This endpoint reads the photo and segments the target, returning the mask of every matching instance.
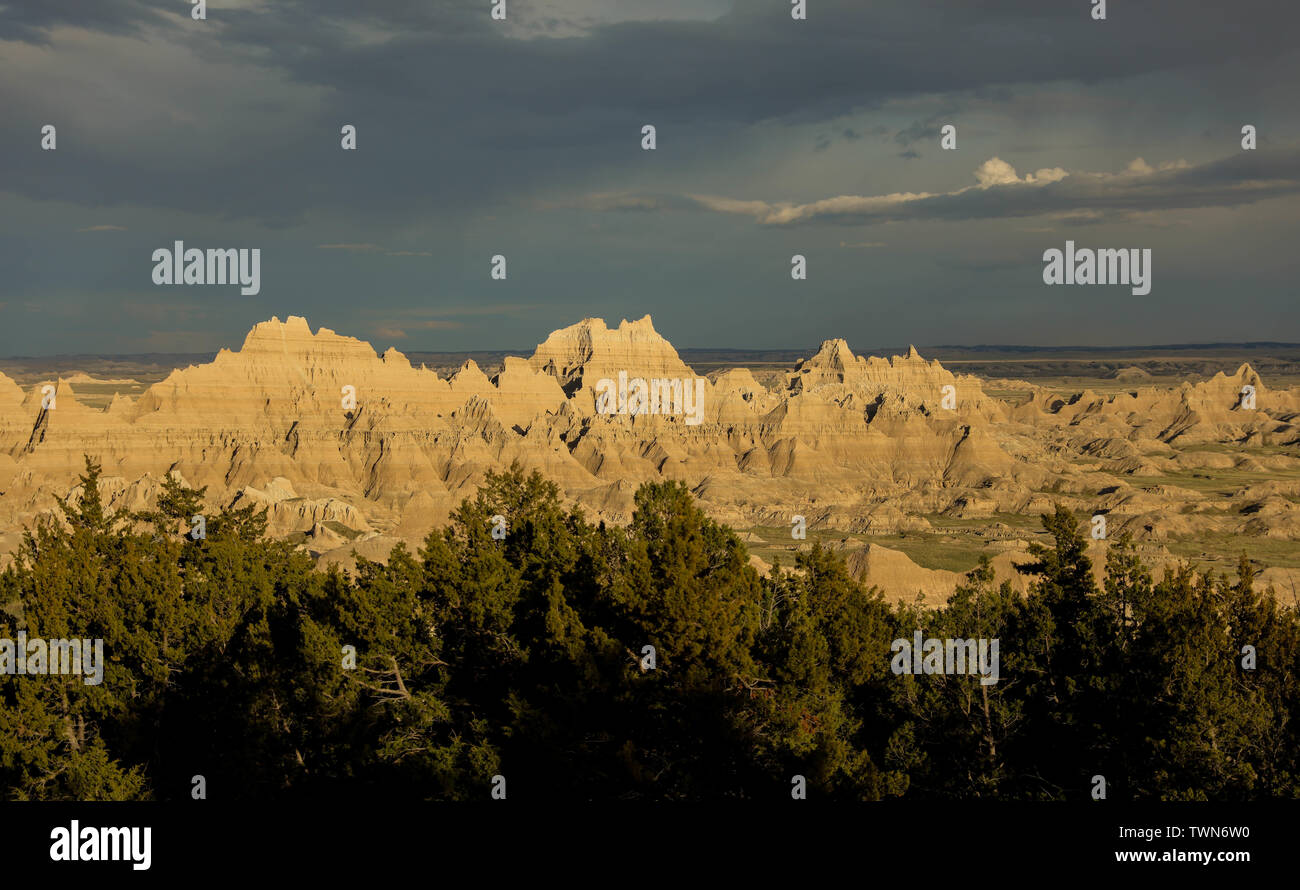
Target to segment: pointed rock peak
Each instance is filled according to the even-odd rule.
[[[134,405],[134,400],[128,396],[126,396],[119,392],[114,392],[105,413],[113,414],[127,411]]]
[[[723,389],[760,390],[766,391],[765,387],[758,383],[748,368],[740,367],[738,368],[731,368],[716,374],[713,378],[714,384]]]
[[[286,338],[312,338],[313,335],[306,319],[300,316],[288,316],[286,321],[281,322],[277,316],[272,316],[269,320],[255,324],[246,337],[245,344],[256,341],[273,340],[278,342]],[[323,327],[320,333],[327,334],[334,334]]]
[[[273,316],[268,321],[260,322],[254,325],[246,336],[243,345],[243,349],[280,342],[284,339],[286,328],[285,323],[280,321],[278,316]]]
[[[648,312],[641,318],[635,321],[629,321],[625,318],[620,322],[619,331],[626,329],[645,329],[652,333],[655,333],[651,316]]]
[[[537,348],[530,360],[531,367],[554,374],[563,387],[575,386],[590,377],[592,386],[600,378],[614,379],[619,371],[641,377],[686,377],[692,374],[668,340],[654,330],[650,317],[646,315],[638,321],[630,322],[624,319],[617,329],[609,329],[601,319],[585,319],[579,323],[553,332]]]
[[[857,359],[846,341],[841,338],[824,340],[816,354],[807,360],[806,364],[811,367],[829,367],[841,370],[856,363]]]
[[[540,363],[543,352],[546,356],[553,356],[562,351],[571,351],[577,348],[584,350],[589,354],[593,339],[603,339],[609,332],[603,319],[587,317],[574,324],[552,331],[544,341],[539,344],[530,360],[536,365]]]
[[[75,399],[75,392],[72,386],[65,378],[60,377],[56,379],[39,381],[29,392],[26,398],[30,401],[40,402],[45,396],[44,387],[53,385],[55,397],[59,399]]]
[[[1248,362],[1242,364],[1237,370],[1234,376],[1238,379],[1242,380],[1246,380],[1258,377],[1252,366]]]
[[[314,334],[304,317],[290,315],[285,322],[280,322],[277,317],[257,324],[250,330],[239,353],[226,355],[225,362],[239,366],[246,365],[249,360],[287,361],[328,365],[337,369],[347,362],[358,361],[368,365],[377,364],[380,357],[368,342],[348,336],[342,336],[323,326]]]
[[[910,345],[906,355],[892,355],[888,360],[890,366],[905,373],[911,374],[918,373],[927,374],[940,373],[945,374],[949,373],[938,360],[926,360],[919,352],[914,345]]]
[[[488,378],[472,359],[467,359],[458,370],[448,379],[454,391],[464,392],[466,388],[476,392],[486,391],[491,388],[491,383]]]
[[[381,360],[386,364],[398,364],[405,363],[409,365],[409,361],[404,353],[400,352],[394,346],[390,346],[381,356]]]

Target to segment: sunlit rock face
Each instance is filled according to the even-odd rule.
[[[401,539],[415,545],[492,471],[518,463],[553,480],[591,517],[621,524],[630,518],[636,486],[651,480],[682,480],[712,515],[737,527],[786,527],[797,512],[814,527],[870,536],[931,529],[945,517],[989,522],[991,539],[1014,538],[997,530],[1002,518],[1040,512],[1059,500],[1079,512],[1106,511],[1112,536],[1125,529],[1155,547],[1172,536],[1202,532],[1300,539],[1296,446],[1300,441],[1300,391],[1268,388],[1248,365],[1201,383],[1159,387],[1136,379],[1130,392],[1060,394],[1026,384],[1029,397],[1013,404],[986,394],[978,378],[955,374],[916,353],[886,358],[857,356],[843,339],[828,340],[787,374],[764,387],[747,369],[730,369],[702,382],[697,424],[681,413],[602,413],[597,396],[600,380],[695,381],[696,375],[646,317],[612,327],[592,318],[553,332],[529,357],[510,357],[492,378],[470,360],[446,380],[391,348],[380,356],[369,344],[292,317],[255,324],[238,351],[222,350],[211,363],[176,370],[133,400],[118,394],[104,410],[83,405],[67,379],[23,387],[0,373],[0,549],[12,550],[22,526],[76,495],[85,453],[102,463],[104,493],[112,505],[138,510],[151,503],[164,476],[176,472],[218,508],[251,503],[267,509],[271,532],[335,563],[354,548],[377,552]],[[1207,511],[1187,489],[1132,481],[1196,468],[1241,469],[1243,460],[1280,477],[1267,485],[1246,485],[1225,503]],[[861,576],[935,598],[956,581],[864,545],[852,564]],[[1227,448],[1243,442],[1273,451],[1245,459]]]

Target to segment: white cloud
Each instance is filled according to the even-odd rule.
[[[1244,153],[1193,167],[1183,159],[1151,165],[1139,156],[1118,173],[1077,171],[1071,172],[1059,167],[1043,168],[1021,176],[1010,163],[993,156],[973,171],[977,184],[942,193],[906,192],[872,196],[842,195],[804,203],[774,202],[695,194],[684,196],[697,207],[713,212],[753,217],[760,225],[777,226],[822,222],[856,225],[905,220],[957,220],[1036,217],[1092,221],[1121,217],[1153,222],[1153,214],[1168,210],[1239,205],[1300,192],[1300,146],[1271,152]],[[660,199],[664,208],[675,206],[672,199]]]
[[[1014,167],[996,156],[986,161],[974,172],[980,187],[985,188],[1003,185],[1022,184],[1034,184],[1060,181],[1070,174],[1061,168],[1043,168],[1032,174],[1027,174],[1023,179],[1019,178]]]

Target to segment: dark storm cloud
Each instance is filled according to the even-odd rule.
[[[906,158],[918,158],[921,156],[911,147],[916,143],[922,142],[937,143],[939,139],[941,128],[944,124],[950,124],[954,122],[961,109],[960,103],[948,102],[938,111],[924,118],[915,121],[895,134],[894,141],[905,149],[899,156]]]
[[[180,125],[204,108],[175,108],[175,95],[122,96],[154,114],[137,125],[140,150],[116,155],[98,146],[94,131],[80,125],[75,104],[55,94],[71,77],[102,78],[94,60],[69,57],[59,85],[35,81],[21,86],[23,111],[59,110],[78,137],[67,148],[77,162],[57,169],[32,149],[29,130],[9,129],[0,141],[9,158],[0,187],[23,195],[101,205],[134,203],[291,225],[313,210],[398,218],[419,216],[435,205],[452,211],[514,196],[541,183],[561,187],[593,170],[615,170],[633,162],[640,124],[653,119],[661,129],[661,155],[696,156],[722,129],[776,120],[790,123],[825,120],[911,94],[997,90],[1005,85],[1061,80],[1093,82],[1170,69],[1203,69],[1233,58],[1264,59],[1293,49],[1294,7],[1252,0],[1202,13],[1184,0],[1112,5],[1109,21],[1092,22],[1085,3],[1004,2],[820,0],[806,22],[793,22],[785,4],[742,3],[715,21],[619,22],[560,39],[512,39],[482,4],[420,0],[285,0],[249,8],[209,7],[208,22],[192,22],[184,4],[119,0],[91,3],[43,0],[6,4],[2,18],[10,41],[44,42],[60,24],[113,34],[143,34],[193,55],[193,67],[159,74],[194,81],[193,95],[219,87],[204,67],[235,64],[263,72],[265,89],[227,98],[219,120]],[[362,164],[343,161],[337,143],[340,122],[357,123]],[[905,149],[933,123],[925,119],[899,135]],[[275,112],[277,133],[265,133],[264,115]],[[175,158],[203,164],[203,176]]]
[[[140,34],[146,25],[157,26],[168,22],[164,10],[181,15],[188,15],[188,11],[176,2],[168,4],[146,0],[23,0],[23,2],[8,2],[0,4],[0,40],[15,40],[44,46],[50,43],[50,30],[60,26],[72,26],[112,34]]]
[[[237,344],[252,322],[293,313],[344,332],[402,339],[403,348],[519,347],[586,315],[635,318],[651,311],[662,330],[696,338],[686,345],[788,345],[840,334],[865,342],[1001,337],[1013,307],[1034,306],[1014,327],[1027,340],[1141,341],[1160,318],[1160,338],[1296,336],[1289,254],[1297,202],[1260,203],[1258,214],[1143,214],[1295,195],[1297,120],[1288,85],[1300,80],[1294,4],[1111,0],[1108,22],[1091,21],[1088,0],[812,0],[808,22],[791,21],[787,0],[677,0],[509,0],[509,24],[491,21],[488,0],[209,0],[207,22],[192,21],[187,0],[0,0],[1,171],[0,300],[20,315],[0,335],[0,352],[209,348]],[[1040,233],[1065,225],[1120,223],[1139,216],[1165,276],[1130,332],[1100,323],[1082,332],[1067,307],[1038,302]],[[177,238],[201,247],[262,246],[266,288],[255,298],[153,286],[150,251]],[[787,258],[797,248],[815,265],[815,296],[792,303]],[[999,296],[976,315],[950,312],[973,287]],[[944,113],[959,118],[960,152],[938,150]],[[1019,177],[991,167],[974,186],[969,171],[994,154],[1020,166]],[[814,223],[871,225],[888,220],[897,228],[853,235]],[[1239,127],[1258,124],[1260,152],[1238,151]],[[488,279],[488,257],[509,253],[509,281]],[[984,255],[1027,258],[1025,269],[963,261]],[[495,315],[448,315],[448,306],[512,307]],[[58,125],[58,151],[39,150],[39,128]],[[640,151],[640,126],[658,126],[658,151]],[[341,151],[339,127],[358,126],[358,151]],[[1157,169],[1106,175],[1140,154]],[[1125,237],[1122,226],[1089,237]]]
[[[994,85],[1063,79],[1093,82],[1179,67],[1203,67],[1246,55],[1257,60],[1295,49],[1291,30],[1300,18],[1293,7],[1264,0],[1246,0],[1230,8],[1168,0],[1116,6],[1108,22],[1091,22],[1086,4],[1034,0],[981,4],[961,0],[861,2],[857,0],[822,0],[807,22],[792,22],[783,4],[740,3],[732,13],[712,22],[627,22],[596,28],[589,36],[559,40],[507,41],[483,9],[468,10],[464,4],[390,3],[363,6],[365,19],[393,29],[391,42],[359,46],[331,13],[351,19],[356,5],[299,0],[232,15],[225,39],[247,47],[283,48],[287,35],[299,35],[292,49],[274,62],[302,81],[335,87],[432,97],[445,96],[449,85],[478,99],[539,112],[570,113],[577,109],[619,107],[741,121],[842,112],[890,97],[921,92],[968,91]],[[1225,29],[1224,14],[1235,26]]]

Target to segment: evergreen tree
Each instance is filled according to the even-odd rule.
[[[486,800],[493,775],[508,775],[513,794],[550,799],[783,800],[793,775],[804,775],[810,795],[825,799],[1018,797],[1080,799],[1100,772],[1113,798],[1240,800],[1300,796],[1300,618],[1257,587],[1255,567],[1243,558],[1233,581],[1185,566],[1155,583],[1127,536],[1109,544],[1103,583],[1096,584],[1078,521],[1061,507],[1042,519],[1052,543],[1032,546],[1029,594],[1020,597],[982,560],[941,608],[894,604],[852,580],[840,556],[816,546],[761,579],[736,534],[706,516],[680,482],[643,485],[627,528],[592,526],[537,472],[495,472],[414,555],[398,545],[383,563],[358,558],[354,571],[320,570],[286,542],[265,540],[266,514],[250,505],[209,512],[206,540],[177,535],[202,508],[204,493],[169,475],[152,510],[130,517],[153,527],[145,533],[104,507],[99,464],[87,457],[80,498],[28,529],[12,563],[0,575],[0,638],[103,640],[102,684],[65,674],[0,674],[0,794],[9,799],[174,799],[188,796],[194,774],[225,798],[329,797]],[[892,640],[925,637],[1000,640],[1000,676],[994,685],[973,674],[894,675],[889,668]]]

